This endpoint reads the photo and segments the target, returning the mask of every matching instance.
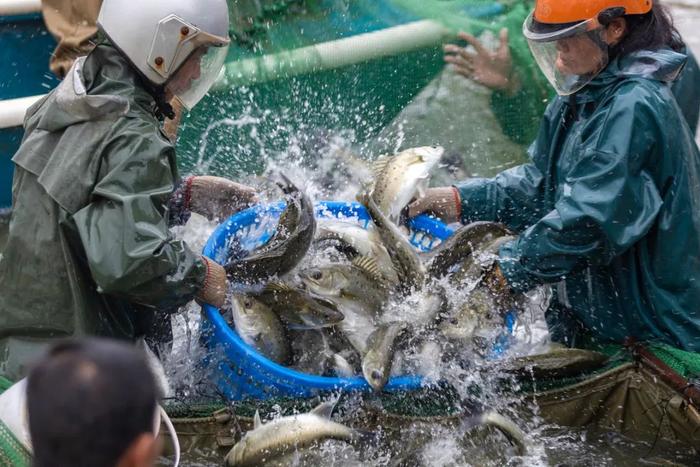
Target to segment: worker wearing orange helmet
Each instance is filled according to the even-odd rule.
[[[551,92],[537,67],[527,46],[527,40],[520,32],[524,20],[532,8],[533,0],[521,0],[509,4],[505,13],[501,20],[505,26],[500,32],[499,43],[495,50],[486,47],[479,39],[463,31],[458,36],[472,47],[468,49],[456,44],[448,44],[444,46],[446,62],[450,64],[455,72],[492,90],[491,99],[491,107],[500,124],[504,133],[517,143],[528,144],[535,138],[540,118],[550,97]],[[672,86],[672,91],[691,129],[696,132],[700,115],[700,66],[687,46],[684,51],[688,58],[685,66]]]
[[[573,346],[582,340],[616,344],[628,338],[660,341],[691,351],[700,351],[700,195],[700,151],[669,87],[686,64],[685,48],[666,11],[653,0],[538,0],[522,28],[536,62],[559,95],[548,104],[536,138],[529,150],[530,162],[505,171],[490,179],[471,178],[452,187],[433,188],[408,208],[410,216],[430,210],[446,220],[467,223],[479,220],[500,221],[519,234],[516,239],[501,246],[498,259],[484,274],[485,283],[494,293],[524,292],[543,284],[551,284],[556,294],[546,315],[554,339]]]

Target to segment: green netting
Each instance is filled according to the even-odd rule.
[[[0,466],[22,467],[31,465],[31,455],[17,440],[7,427],[0,421]]]
[[[312,2],[308,0],[229,0],[230,34],[233,40],[239,44],[244,45],[254,45],[255,41],[260,40],[262,35],[273,26],[275,22],[283,19],[290,11],[294,7],[301,7]]]
[[[649,346],[649,350],[653,353],[667,365],[686,379],[691,379],[700,377],[700,353],[695,353],[681,350],[665,344],[653,344]]]
[[[31,465],[31,455],[18,441],[2,421],[0,421],[0,466],[22,467]],[[9,388],[13,383],[5,377],[0,376],[0,394]]]
[[[0,394],[11,387],[13,383],[13,382],[6,378],[2,376],[0,376]]]
[[[382,412],[405,417],[447,417],[455,415],[464,409],[457,391],[451,385],[442,384],[415,391],[374,394],[344,394],[338,405],[338,412],[355,410],[359,407],[371,407],[380,408]],[[166,404],[167,413],[175,418],[195,418],[208,417],[220,410],[227,408],[240,417],[252,417],[257,410],[263,415],[274,413],[288,414],[308,411],[320,402],[319,396],[307,399],[289,398],[273,398],[265,400],[250,400],[227,403],[223,401],[192,403],[171,401]],[[535,379],[527,375],[522,375],[518,377],[505,375],[496,384],[504,394],[527,394],[558,389],[574,385],[603,374],[634,361],[634,356],[622,345],[591,345],[592,349],[610,356],[606,364],[594,371],[583,373],[577,376],[548,379]],[[648,345],[649,350],[665,363],[685,378],[691,379],[700,375],[700,354],[684,351],[667,345],[655,343]],[[478,401],[482,389],[477,384],[471,384],[468,391]],[[321,396],[330,397],[330,393]]]
[[[447,385],[437,385],[418,390],[376,394],[372,393],[362,394],[344,393],[339,400],[335,410],[342,414],[356,411],[358,407],[381,408],[382,411],[408,417],[441,417],[453,415],[460,411],[460,399],[455,389]],[[238,401],[227,404],[223,402],[209,402],[189,403],[181,401],[166,401],[164,406],[168,415],[174,418],[202,418],[209,417],[222,410],[229,409],[239,417],[252,418],[257,410],[263,416],[270,414],[290,415],[311,410],[323,399],[338,396],[336,391],[309,398],[276,397],[264,400],[250,400]]]

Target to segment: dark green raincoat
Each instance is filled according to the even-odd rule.
[[[620,342],[629,336],[642,340],[658,339],[687,350],[700,351],[700,154],[668,83],[675,78],[687,57],[669,50],[654,51],[642,51],[612,62],[596,79],[570,99],[558,97],[546,109],[537,138],[529,149],[530,163],[510,169],[491,179],[472,179],[459,185],[462,197],[463,221],[484,220],[502,221],[521,235],[501,249],[500,266],[510,285],[519,292],[541,284],[558,284],[548,318],[554,337],[573,345],[574,330],[582,331],[600,340]]]
[[[499,18],[499,23],[509,31],[509,46],[514,68],[517,72],[521,83],[520,90],[514,94],[494,91],[491,98],[492,108],[505,134],[514,141],[521,144],[529,144],[536,137],[541,117],[550,99],[554,94],[551,86],[541,72],[530,51],[527,41],[522,33],[522,26],[526,18],[534,7],[534,0],[523,0],[508,4],[506,14]],[[687,49],[688,60],[683,70],[673,84],[672,91],[693,133],[697,130],[700,111],[700,68],[693,54]]]
[[[203,284],[207,266],[183,243],[173,239],[169,231],[168,201],[178,178],[174,147],[162,132],[154,111],[154,99],[144,90],[124,59],[109,45],[101,44],[84,60],[80,60],[61,84],[46,97],[30,108],[25,119],[25,137],[14,159],[13,209],[8,240],[0,265],[0,372],[13,380],[25,373],[27,363],[49,339],[86,334],[131,338],[143,332],[156,309],[180,305],[190,300]]]

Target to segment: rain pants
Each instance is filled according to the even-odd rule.
[[[462,221],[487,220],[503,222],[520,234],[516,240],[501,247],[500,267],[512,288],[523,292],[541,284],[557,284],[554,303],[547,315],[554,338],[575,346],[576,335],[587,334],[602,342],[622,342],[627,336],[643,340],[655,339],[686,350],[700,352],[700,155],[687,122],[674,99],[669,85],[684,65],[686,56],[669,50],[641,51],[612,61],[604,71],[586,87],[569,98],[557,97],[550,103],[541,122],[537,138],[529,149],[530,162],[503,172],[491,179],[472,179],[458,185],[462,198]]]
[[[521,83],[520,90],[512,95],[504,92],[494,91],[491,96],[491,106],[504,132],[511,140],[524,145],[532,142],[536,137],[542,114],[553,95],[552,89],[533,58],[526,40],[522,33],[522,26],[527,16],[534,7],[534,1],[522,0],[508,5],[506,14],[498,19],[499,25],[509,30],[509,46],[514,68],[517,72]],[[700,109],[700,69],[694,56],[688,48],[684,53],[689,56],[685,67],[673,84],[672,91],[693,134],[697,131]]]
[[[123,57],[110,44],[102,43],[86,58],[77,60],[65,80],[51,93],[29,109],[25,118],[25,134],[22,144],[14,157],[13,210],[6,247],[0,260],[0,372],[14,381],[26,373],[26,365],[51,339],[84,334],[131,338],[160,323],[154,322],[155,311],[178,306],[191,300],[204,283],[206,267],[201,258],[180,241],[174,240],[168,229],[171,215],[167,204],[178,179],[174,147],[163,133],[154,112],[155,104]]]

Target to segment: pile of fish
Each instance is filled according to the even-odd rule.
[[[519,308],[522,297],[494,295],[482,280],[497,257],[500,246],[514,237],[504,225],[487,222],[476,222],[459,228],[446,240],[425,253],[411,243],[403,223],[404,208],[426,188],[431,171],[441,158],[442,148],[421,147],[377,160],[373,179],[356,197],[366,209],[372,221],[365,225],[356,218],[316,217],[310,199],[283,175],[278,183],[286,203],[272,237],[259,247],[246,252],[237,236],[230,240],[227,273],[237,283],[222,314],[245,342],[273,361],[309,374],[348,377],[362,374],[372,388],[380,392],[393,374],[420,374],[426,359],[455,362],[463,367],[476,358],[488,354],[502,329],[504,312]],[[327,402],[308,413],[276,418],[263,425],[257,413],[253,429],[245,434],[227,455],[226,465],[289,465],[302,456],[312,456],[303,465],[322,464],[314,458],[320,450],[308,449],[330,440],[359,447],[377,437],[330,420],[335,402]],[[504,374],[534,373],[545,375],[574,373],[603,365],[606,357],[592,352],[563,349],[543,356],[511,359],[497,365]],[[464,415],[463,428],[490,425],[503,433],[521,456],[526,452],[525,435],[512,421],[485,407]]]
[[[431,170],[438,164],[443,151],[440,147],[419,147],[376,160],[373,178],[356,198],[367,209],[372,221],[366,226],[354,219],[327,217],[315,218],[312,200],[281,174],[278,184],[284,194],[286,204],[270,241],[252,251],[244,251],[235,237],[231,241],[229,262],[225,268],[237,287],[224,314],[243,340],[269,359],[306,373],[347,377],[362,374],[374,390],[382,390],[392,372],[415,372],[420,355],[429,352],[447,358],[472,350],[483,354],[502,327],[502,314],[516,305],[517,297],[495,297],[479,281],[496,256],[499,246],[512,237],[504,226],[486,221],[460,227],[450,238],[428,252],[422,252],[410,243],[402,219],[403,209],[427,187]]]

